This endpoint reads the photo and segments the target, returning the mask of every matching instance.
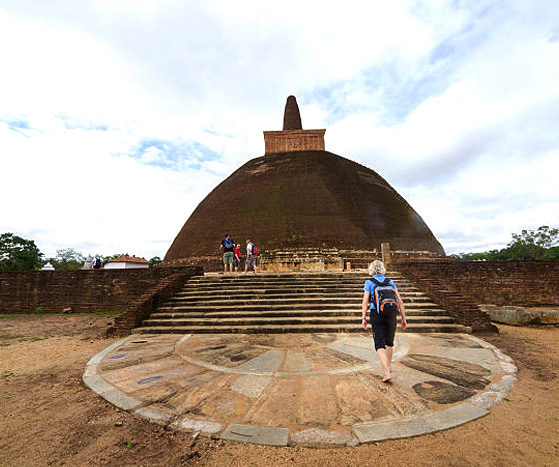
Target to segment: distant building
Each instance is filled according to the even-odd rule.
[[[104,266],[104,269],[121,269],[144,268],[149,268],[149,263],[147,260],[133,256],[121,256],[107,261]]]

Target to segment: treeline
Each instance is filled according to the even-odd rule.
[[[71,248],[57,250],[56,257],[46,257],[39,249],[33,240],[25,239],[11,233],[5,233],[0,235],[0,271],[15,271],[38,270],[49,262],[56,270],[74,270],[83,268],[87,258],[81,253]],[[103,262],[122,256],[131,256],[126,253],[103,256]],[[162,262],[161,258],[155,256],[149,260],[149,266],[151,267]]]
[[[533,230],[524,230],[519,234],[512,234],[512,241],[505,248],[498,250],[497,249],[478,253],[461,253],[452,256],[461,260],[530,260],[559,259],[559,229],[546,226],[541,226],[537,229]]]

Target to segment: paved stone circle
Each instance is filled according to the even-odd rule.
[[[201,334],[189,335],[167,334],[131,335],[109,346],[88,362],[83,377],[85,384],[102,397],[116,406],[153,422],[181,430],[238,442],[283,446],[339,447],[421,435],[451,428],[487,415],[492,407],[502,401],[512,389],[517,373],[513,360],[489,343],[468,334],[397,334],[393,367],[393,382],[389,384],[381,382],[382,373],[370,334]]]

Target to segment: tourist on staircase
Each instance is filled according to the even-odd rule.
[[[241,248],[240,250],[241,245],[240,244],[236,244],[236,248],[235,246],[233,261],[235,273],[237,273],[239,269],[241,261]]]
[[[226,274],[229,266],[229,273],[232,274],[233,272],[233,264],[234,250],[235,244],[228,234],[225,234],[224,238],[220,245],[220,249],[223,249],[223,254],[224,274]]]
[[[407,324],[404,305],[396,286],[392,280],[385,277],[386,269],[382,261],[376,260],[369,265],[368,271],[372,277],[365,282],[362,303],[362,326],[367,331],[367,311],[369,311],[376,352],[384,371],[383,382],[390,382],[392,378],[392,369],[391,365],[394,345],[394,339],[397,323],[397,314],[401,313],[401,327],[404,332]]]
[[[247,246],[246,249],[247,253],[247,257],[245,263],[245,268],[244,273],[246,273],[249,267],[252,267],[255,274],[257,273],[257,252],[256,248],[249,238],[246,241]]]

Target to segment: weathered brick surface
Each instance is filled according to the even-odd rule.
[[[278,131],[268,131],[264,132],[265,146],[265,154],[281,153],[297,151],[325,151],[325,146],[324,139],[325,129],[319,130],[304,130]]]
[[[456,291],[476,304],[485,304],[521,306],[559,306],[559,260],[531,261],[459,261],[446,259],[437,261],[405,262],[399,263],[396,268],[411,279],[430,279],[439,282],[449,289]]]
[[[53,271],[0,272],[0,313],[28,313],[38,311],[47,312],[60,312],[71,306],[73,312],[87,312],[107,310],[125,310],[126,306],[166,280],[178,275],[185,281],[194,274],[203,274],[203,268],[167,267],[160,267],[149,269]]]
[[[136,299],[127,304],[124,312],[115,319],[115,325],[114,334],[124,335],[129,333],[135,327],[140,326],[143,320],[149,318],[150,314],[160,305],[165,301],[180,291],[189,278],[204,272],[199,268],[183,268],[181,272],[176,272],[167,277],[161,279]]]

